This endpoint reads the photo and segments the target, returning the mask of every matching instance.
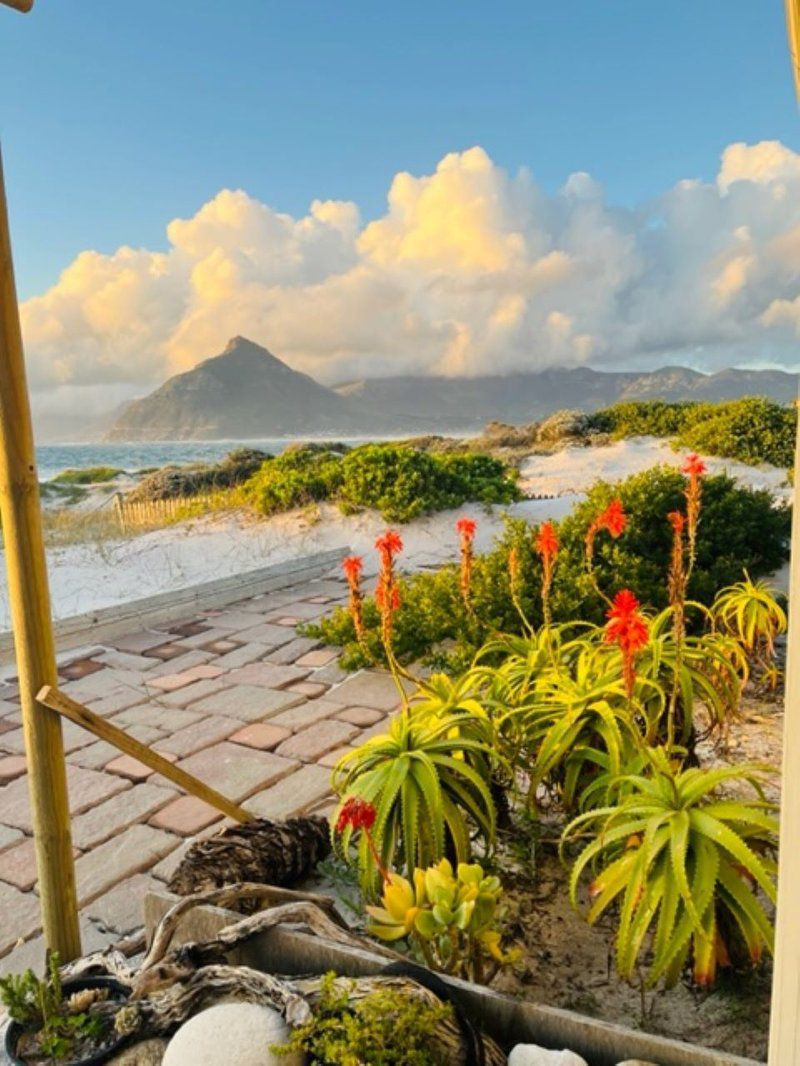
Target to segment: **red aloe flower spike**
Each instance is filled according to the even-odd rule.
[[[403,551],[403,543],[399,533],[389,530],[385,533],[376,539],[375,546],[383,558],[387,558],[390,560],[396,555]]]
[[[473,518],[463,517],[456,522],[456,528],[460,538],[461,569],[460,574],[460,589],[465,606],[469,609],[470,605],[470,598],[473,561],[473,545],[477,524]]]
[[[697,453],[690,453],[685,460],[681,471],[686,475],[692,477],[701,477],[707,473],[707,468],[705,463]]]
[[[376,604],[381,614],[381,630],[383,643],[391,663],[392,652],[391,645],[393,626],[393,615],[400,606],[400,598],[394,568],[394,556],[403,550],[402,539],[398,533],[390,530],[376,540],[376,547],[380,554],[381,562],[375,596]]]
[[[559,548],[558,538],[552,522],[546,521],[540,526],[534,542],[535,549],[541,558],[543,571],[541,592],[544,621],[546,625],[550,624],[549,598],[552,585],[555,561]]]
[[[628,698],[632,696],[635,683],[635,656],[649,641],[649,628],[647,620],[639,610],[639,601],[630,589],[624,589],[617,593],[607,614],[609,620],[605,627],[604,642],[617,644],[621,651],[623,663],[623,674]]]
[[[375,822],[377,813],[373,804],[359,797],[354,796],[347,799],[340,809],[336,824],[336,831],[341,834],[349,827],[354,831],[363,831],[377,868],[384,882],[389,883],[389,874],[380,857],[370,832]]]
[[[612,500],[602,513],[598,517],[595,522],[597,529],[604,529],[614,538],[619,537],[626,527],[627,523],[627,519],[622,502],[619,498]]]
[[[358,556],[347,556],[341,564],[347,580],[349,591],[349,608],[357,639],[363,643],[365,638],[365,629],[363,619],[363,595],[360,584],[360,578],[363,567],[363,559]]]
[[[667,514],[667,519],[675,533],[681,533],[683,532],[686,520],[685,515],[679,511],[672,511]]]

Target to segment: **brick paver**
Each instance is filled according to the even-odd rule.
[[[350,675],[338,667],[338,651],[296,633],[296,622],[319,616],[342,602],[347,590],[337,575],[180,618],[151,629],[138,629],[99,646],[89,645],[60,663],[60,669],[72,663],[73,680],[61,682],[65,691],[256,814],[272,818],[331,809],[330,767],[364,737],[384,730],[400,699],[390,677],[372,671]],[[68,721],[64,726],[84,951],[98,950],[141,925],[144,894],[167,879],[193,839],[218,830],[227,821],[217,810],[177,789],[150,769]],[[0,680],[0,974],[31,965],[41,968],[45,950],[39,928],[39,906],[18,694],[10,667]]]

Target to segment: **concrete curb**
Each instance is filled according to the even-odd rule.
[[[166,621],[175,620],[195,610],[225,605],[260,594],[285,588],[325,575],[348,553],[349,549],[343,548],[318,553],[219,579],[163,593],[59,620],[54,625],[56,642],[59,653],[93,644],[140,629],[155,626]],[[13,636],[11,632],[0,633],[0,656],[13,653]]]

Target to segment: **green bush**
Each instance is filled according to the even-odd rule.
[[[267,453],[254,449],[241,448],[231,452],[218,463],[210,464],[197,463],[180,466],[168,466],[148,473],[128,495],[128,499],[147,501],[190,497],[211,491],[231,488],[241,485],[254,475],[272,457]]]
[[[310,446],[286,452],[265,466],[247,483],[245,495],[261,513],[268,515],[320,500],[333,499],[347,514],[362,508],[376,509],[387,522],[406,522],[425,513],[460,506],[463,502],[508,503],[520,497],[513,478],[502,462],[480,454],[430,454],[405,445],[369,444],[355,448],[344,455]]]
[[[605,607],[598,599],[584,568],[584,538],[589,523],[615,495],[621,498],[629,517],[627,529],[617,541],[600,535],[594,549],[600,586],[611,595],[623,587],[634,588],[644,604],[658,610],[667,605],[666,574],[670,555],[671,529],[664,515],[682,505],[685,480],[675,469],[655,468],[615,484],[598,482],[574,511],[557,525],[560,547],[551,599],[554,622],[578,619],[603,622]],[[464,666],[475,649],[494,632],[521,632],[521,620],[511,600],[508,569],[509,550],[516,547],[524,582],[520,597],[524,612],[534,626],[542,623],[540,599],[541,564],[534,550],[530,527],[522,519],[509,519],[493,550],[474,559],[471,591],[473,611],[466,611],[460,592],[458,567],[450,564],[437,571],[416,573],[399,581],[402,607],[394,619],[395,652],[405,662],[429,655],[441,665],[438,647],[447,641],[447,660],[451,666]],[[774,572],[787,558],[790,517],[788,510],[774,507],[769,492],[741,487],[724,474],[703,478],[703,510],[698,533],[697,562],[688,591],[690,597],[710,606],[717,590],[740,580],[744,568],[753,578]],[[348,610],[341,609],[306,631],[344,649],[343,666],[356,669],[367,661],[356,640]],[[378,611],[370,597],[363,604],[368,649],[374,660],[383,661]],[[455,532],[452,553],[457,554]]]
[[[52,478],[52,482],[61,485],[81,485],[105,483],[115,479],[126,472],[121,469],[105,466],[78,469],[68,468]]]
[[[763,397],[746,397],[738,400],[712,403],[648,401],[618,403],[588,416],[588,431],[608,433],[616,439],[639,435],[674,437],[677,443],[706,454],[729,458],[752,464],[766,462],[781,467],[789,467],[793,464],[796,419],[796,409],[791,406],[784,406]]]

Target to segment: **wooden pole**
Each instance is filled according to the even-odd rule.
[[[0,3],[2,3],[21,12],[29,12],[33,5],[33,0],[0,0]]]
[[[63,962],[81,955],[64,751],[59,716],[37,702],[36,695],[42,685],[56,682],[56,665],[40,508],[37,471],[15,286],[2,166],[0,157],[0,512],[8,578],[8,591],[15,642],[43,928],[46,945],[59,953]]]
[[[769,1066],[786,1066],[790,1063],[800,1063],[800,845],[800,791],[793,780],[800,763],[800,495],[798,488],[800,469],[800,422],[799,417],[795,456],[795,485],[793,497],[786,677],[784,712],[778,894],[777,898],[775,963],[773,973],[769,1052]]]
[[[243,823],[253,820],[253,815],[186,771],[175,765],[161,755],[129,735],[121,729],[65,694],[50,686],[44,686],[37,696],[41,703],[91,732],[165,777],[190,794],[237,821]]]

